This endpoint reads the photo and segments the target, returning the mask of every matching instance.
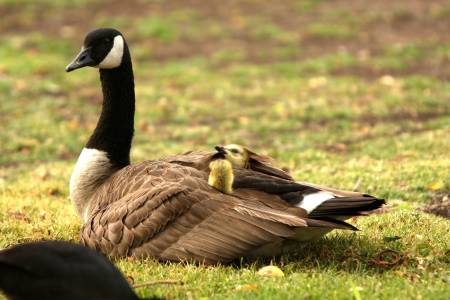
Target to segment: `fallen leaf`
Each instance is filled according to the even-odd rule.
[[[255,284],[245,284],[241,285],[237,285],[235,288],[235,291],[257,291],[259,288],[259,286]]]
[[[244,125],[248,125],[250,121],[250,119],[248,117],[242,116],[238,118],[239,124]]]
[[[327,78],[322,76],[318,77],[314,77],[309,79],[308,81],[308,85],[309,87],[314,89],[320,87],[321,87],[327,84]]]
[[[396,84],[396,79],[393,77],[389,75],[385,75],[379,78],[379,82],[383,85],[388,86],[392,86]]]
[[[431,183],[426,186],[427,189],[433,191],[441,189],[445,186],[444,185],[442,181],[439,181]]]
[[[261,268],[257,271],[257,275],[261,276],[274,277],[283,277],[284,275],[283,271],[279,268],[276,266],[266,266]]]

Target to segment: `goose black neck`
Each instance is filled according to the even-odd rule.
[[[125,44],[122,62],[119,67],[111,69],[100,69],[100,78],[102,86],[103,98],[103,105],[101,114],[96,127],[85,147],[105,151],[112,164],[118,167],[122,167],[130,164],[130,152],[134,129],[135,98],[133,73],[131,59],[128,47]]]

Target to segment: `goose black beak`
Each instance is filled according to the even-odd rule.
[[[90,54],[91,48],[89,47],[90,48],[85,48],[80,51],[80,52],[71,63],[68,64],[65,69],[67,73],[68,72],[87,66],[95,66],[96,64],[94,60],[92,58]]]
[[[227,154],[226,153],[226,151],[224,147],[222,146],[215,146],[215,150],[219,153],[223,155]]]

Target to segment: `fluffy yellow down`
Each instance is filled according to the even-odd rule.
[[[234,179],[232,164],[228,160],[224,159],[218,159],[213,161],[209,165],[210,171],[208,181],[209,185],[222,192],[228,194],[232,194],[232,187]]]

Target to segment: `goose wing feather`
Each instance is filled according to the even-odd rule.
[[[258,172],[272,176],[288,180],[294,180],[288,172],[282,169],[276,167],[272,165],[273,158],[267,156],[258,154],[247,148],[246,149],[249,155],[249,161],[250,169],[254,170],[254,171]]]
[[[215,152],[197,151],[187,151],[187,152],[180,154],[165,157],[161,159],[161,161],[187,166],[197,169],[197,170],[208,171],[210,159]]]

